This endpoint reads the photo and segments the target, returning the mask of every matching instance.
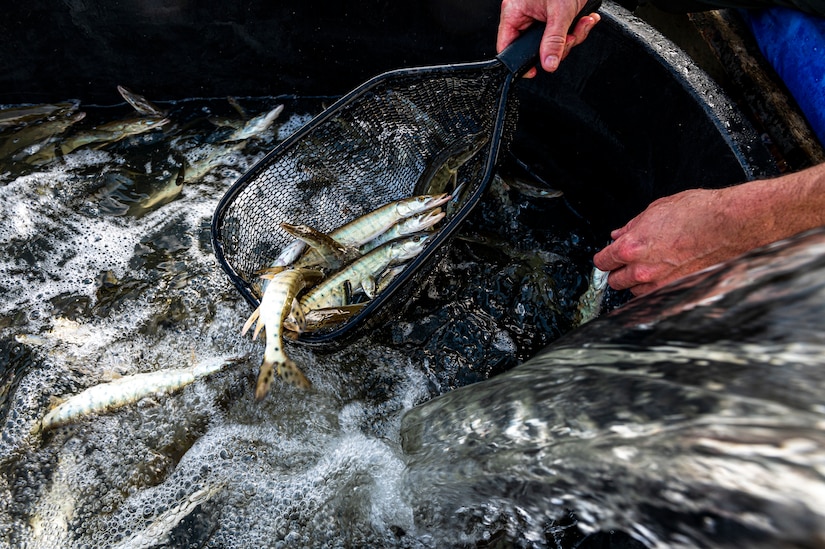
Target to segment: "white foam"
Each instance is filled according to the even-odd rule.
[[[312,116],[308,114],[293,114],[278,127],[276,140],[284,140],[311,120]]]

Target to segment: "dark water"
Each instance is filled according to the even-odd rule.
[[[0,419],[0,544],[13,547],[92,546],[383,546],[438,547],[454,541],[452,530],[433,530],[405,495],[406,457],[399,443],[402,413],[435,396],[512,369],[571,328],[579,295],[586,289],[592,254],[598,245],[587,224],[563,199],[534,198],[529,190],[497,181],[422,289],[409,313],[340,351],[327,354],[295,345],[289,349],[314,384],[311,393],[278,384],[266,400],[256,403],[252,390],[264,344],[240,336],[240,328],[251,311],[216,264],[209,243],[209,225],[215,206],[229,185],[277,143],[321,108],[322,100],[238,99],[249,118],[284,102],[285,109],[275,125],[236,147],[223,142],[230,130],[218,128],[207,117],[244,118],[223,100],[195,100],[163,105],[171,121],[161,129],[117,141],[82,147],[42,163],[30,164],[30,153],[17,151],[0,166],[0,289]],[[31,432],[55,401],[117,376],[186,366],[215,357],[242,357],[241,363],[166,397],[147,398],[113,413],[87,418],[72,426],[37,434]],[[127,107],[85,108],[87,116],[47,145],[59,144],[100,123],[133,115]],[[562,524],[573,533],[578,518],[567,513]],[[8,127],[0,135],[6,144],[16,129]]]

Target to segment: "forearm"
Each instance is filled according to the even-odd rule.
[[[636,295],[647,293],[680,277],[737,256],[747,251],[825,224],[825,163],[794,174],[771,179],[759,180],[721,189],[692,189],[658,199],[624,226],[612,232],[613,242],[594,256],[594,264],[603,271],[611,271],[609,282],[614,289],[629,289]]]
[[[770,243],[812,228],[825,225],[825,163],[802,171],[772,179],[758,180],[720,190],[720,197],[724,205],[723,211],[729,212],[732,221],[740,227],[739,236],[742,240],[741,244],[749,248]]]

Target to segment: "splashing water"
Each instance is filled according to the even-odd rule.
[[[825,412],[821,401],[825,382],[825,229],[752,253],[748,257],[693,276],[648,297],[633,302],[558,341],[538,357],[494,379],[438,397],[408,412],[402,422],[403,447],[410,459],[404,474],[408,501],[412,501],[419,529],[453,533],[446,545],[476,544],[498,530],[506,531],[505,539],[553,546],[560,529],[555,523],[563,509],[573,509],[583,531],[621,529],[649,547],[817,547],[825,543]]]
[[[441,546],[442,535],[419,531],[415,509],[401,497],[406,460],[399,443],[401,414],[437,394],[492,376],[523,361],[570,327],[578,295],[584,290],[592,247],[584,236],[588,230],[560,204],[537,200],[497,187],[481,205],[407,314],[340,352],[323,352],[293,345],[289,355],[301,364],[316,388],[309,393],[277,384],[267,399],[256,403],[251,392],[263,346],[239,335],[249,311],[214,260],[209,243],[210,218],[219,199],[231,183],[318,108],[288,102],[280,124],[234,150],[225,149],[202,119],[214,113],[216,102],[192,101],[169,105],[170,123],[165,129],[97,149],[81,148],[38,168],[18,162],[0,167],[0,244],[0,422],[0,545],[21,546],[151,547],[156,546]],[[172,395],[152,398],[45,433],[33,434],[34,428],[56,401],[122,375],[190,366],[208,358],[248,357],[242,363],[197,382]],[[550,207],[556,221],[528,228],[518,221]],[[106,109],[91,110],[79,125],[115,116]],[[186,180],[206,158],[213,163],[201,178]],[[274,99],[255,101],[261,112],[272,107]],[[162,195],[137,211],[131,203]]]

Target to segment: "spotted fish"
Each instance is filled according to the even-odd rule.
[[[246,333],[257,320],[253,338],[257,338],[261,330],[265,328],[266,346],[256,385],[255,397],[259,400],[263,399],[268,393],[276,373],[283,381],[305,389],[311,387],[310,382],[296,364],[285,353],[283,340],[284,322],[290,314],[296,317],[298,326],[304,326],[302,310],[297,304],[296,296],[308,285],[315,282],[323,276],[320,271],[308,269],[289,269],[272,274],[266,273],[261,277],[268,279],[259,307],[253,312],[243,327],[242,334]]]

